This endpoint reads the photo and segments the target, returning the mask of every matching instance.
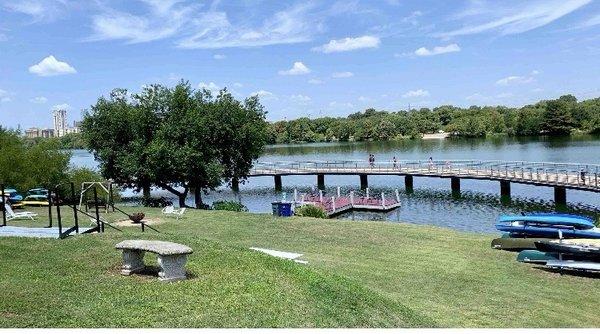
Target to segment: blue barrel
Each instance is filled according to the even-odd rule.
[[[285,217],[289,217],[293,215],[291,205],[291,203],[287,202],[280,202],[279,204],[278,202],[279,208],[279,216]]]

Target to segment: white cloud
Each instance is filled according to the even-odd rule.
[[[354,108],[354,105],[351,103],[350,102],[342,103],[335,101],[329,103],[329,107],[339,109],[347,109]]]
[[[422,47],[416,50],[415,50],[414,54],[418,56],[432,56],[442,54],[455,52],[459,52],[461,50],[459,46],[460,45],[453,43],[455,44],[451,44],[444,46],[437,46],[430,50],[425,47]]]
[[[262,21],[252,22],[237,19],[231,20],[226,12],[218,10],[219,1],[214,1],[209,8],[198,2],[185,2],[177,0],[160,1],[154,0],[144,0],[145,6],[138,6],[135,12],[125,12],[108,8],[102,13],[93,17],[92,27],[94,32],[88,39],[92,41],[99,40],[124,40],[129,43],[140,43],[169,38],[174,38],[176,47],[191,49],[211,49],[233,47],[245,47],[297,43],[310,41],[315,33],[321,30],[321,18],[310,12],[315,5],[301,3],[283,10],[268,15]]]
[[[373,99],[368,97],[362,96],[361,96],[357,99],[361,102],[369,102],[373,101]]]
[[[57,18],[60,18],[70,3],[63,0],[11,0],[0,6],[2,6],[8,10],[30,16],[35,21],[51,21]]]
[[[52,76],[77,73],[77,71],[70,65],[68,63],[57,60],[52,54],[38,63],[29,67],[29,72],[41,76]]]
[[[206,82],[201,82],[198,84],[198,88],[201,89],[205,89],[209,91],[214,95],[218,94],[221,89],[218,85],[213,82],[205,83]]]
[[[600,25],[600,14],[598,14],[594,16],[589,18],[586,20],[575,26],[573,27],[576,29],[583,29],[593,27],[599,25]]]
[[[302,75],[310,73],[311,71],[308,67],[301,62],[297,61],[299,62],[294,62],[294,63],[291,69],[287,70],[282,70],[278,72],[281,75]]]
[[[222,54],[217,54],[213,55],[213,58],[216,60],[221,60],[226,59],[226,56]]]
[[[433,36],[447,38],[455,36],[468,35],[494,31],[498,32],[503,35],[518,34],[544,26],[588,4],[592,0],[551,0],[549,1],[524,1],[516,3],[507,4],[504,2],[488,2],[474,1],[472,6],[466,9],[463,14],[456,15],[457,18],[468,18],[473,20],[462,25],[463,27],[453,30],[447,32],[439,33]]]
[[[4,33],[0,33],[0,42],[7,41],[8,39],[8,38]]]
[[[55,105],[52,107],[52,110],[70,110],[71,108],[71,106],[69,104],[65,103],[61,104]]]
[[[345,71],[347,72],[336,72],[332,74],[332,78],[348,78],[353,76],[355,75],[351,72]]]
[[[31,104],[32,103],[39,104],[43,104],[47,103],[48,99],[47,98],[43,96],[40,96],[30,99]]]
[[[324,83],[323,81],[319,79],[314,78],[307,81],[309,82],[307,83],[315,85],[319,85]]]
[[[274,93],[264,90],[258,90],[260,91],[253,92],[249,95],[252,96],[257,96],[262,99],[265,100],[277,100],[277,98]]]
[[[323,45],[318,47],[312,48],[313,51],[317,51],[325,53],[343,52],[350,51],[367,48],[375,48],[379,47],[380,43],[380,39],[375,36],[362,36],[354,38],[349,37],[337,40],[330,40],[329,43]]]
[[[12,96],[15,94],[2,89],[0,89],[0,103],[12,102]]]
[[[532,82],[534,79],[533,77],[525,76],[510,76],[503,78],[496,81],[496,85],[505,86],[507,86],[513,84],[524,84]]]
[[[421,97],[426,97],[430,95],[430,94],[427,90],[419,89],[417,90],[412,90],[407,92],[402,95],[402,97],[406,98]]]
[[[236,82],[232,85],[234,85],[234,87],[239,87],[237,88],[243,87],[243,84],[239,83],[240,82]]]
[[[295,95],[291,95],[290,97],[290,100],[297,103],[301,105],[306,105],[311,103],[312,99],[308,96],[302,95],[303,94],[299,94]]]

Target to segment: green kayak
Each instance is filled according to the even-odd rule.
[[[536,249],[535,242],[544,241],[554,240],[555,239],[543,238],[507,238],[501,237],[503,238],[497,238],[491,241],[491,247],[495,249],[500,249],[510,251],[518,251],[525,250],[529,249],[534,250]]]
[[[537,250],[524,250],[518,253],[517,260],[519,262],[530,263],[545,264],[550,260],[558,260],[559,258],[557,253],[544,252]]]

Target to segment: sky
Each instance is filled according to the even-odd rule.
[[[570,93],[581,99],[600,97],[600,0],[493,1],[477,0],[454,1],[354,0],[327,1],[229,0],[225,1],[147,0],[114,1],[108,0],[73,1],[69,0],[0,0],[0,125],[7,127],[49,127],[52,123],[51,111],[56,108],[67,108],[70,122],[81,118],[81,113],[115,88],[124,88],[137,93],[144,85],[156,83],[172,86],[184,78],[195,88],[205,88],[215,92],[226,86],[239,100],[258,93],[268,112],[268,120],[294,119],[301,117],[344,116],[370,107],[391,111],[451,104],[460,106],[481,105],[519,106]]]

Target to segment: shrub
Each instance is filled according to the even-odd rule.
[[[246,212],[248,211],[247,207],[240,203],[236,201],[217,201],[213,203],[212,208],[215,210],[233,211],[238,212]]]
[[[321,218],[327,218],[327,214],[324,209],[321,208],[313,205],[304,205],[297,210],[296,209],[296,214],[300,216],[308,217]]]

